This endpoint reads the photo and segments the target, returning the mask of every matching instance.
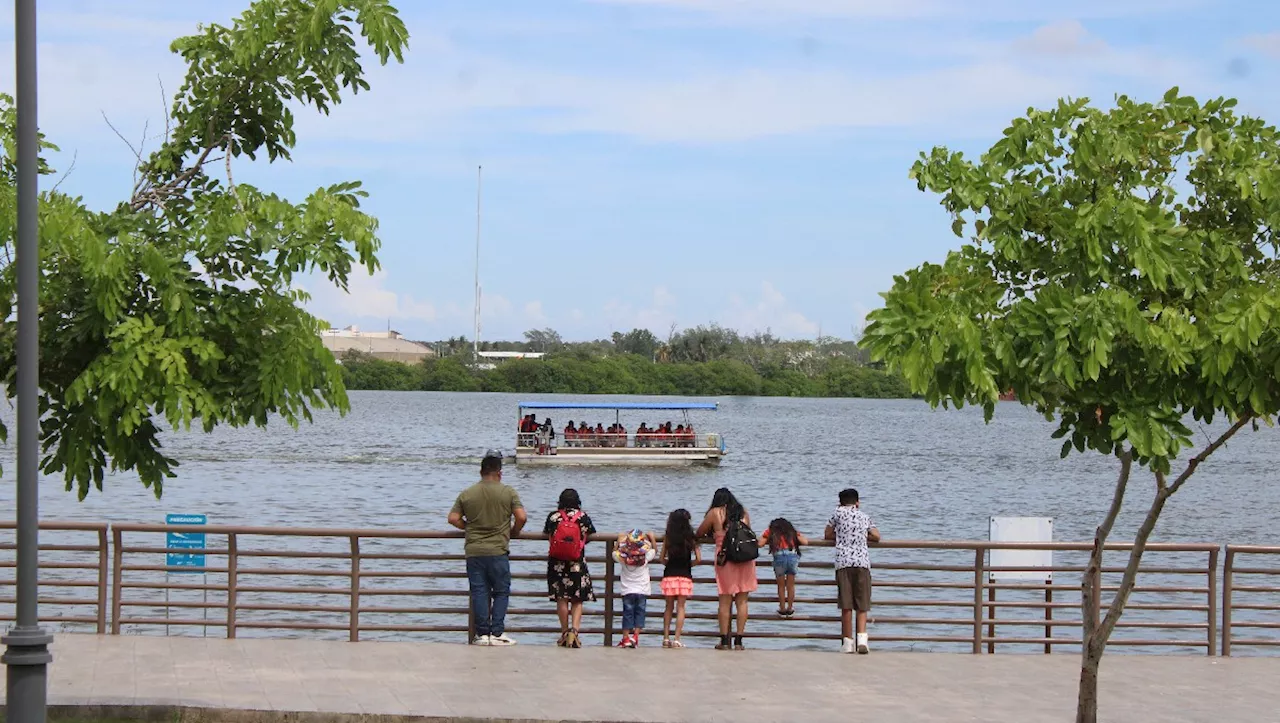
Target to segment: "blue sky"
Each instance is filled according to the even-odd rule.
[[[570,339],[590,339],[642,325],[656,332],[711,322],[790,337],[850,336],[897,272],[942,256],[957,243],[935,198],[918,192],[906,174],[917,153],[940,144],[977,154],[992,143],[1012,117],[1065,95],[1088,96],[1105,105],[1119,92],[1153,100],[1172,84],[1201,96],[1235,95],[1246,112],[1280,119],[1280,3],[1201,0],[642,0],[399,0],[412,39],[405,64],[370,70],[372,89],[326,117],[303,115],[292,166],[238,168],[236,177],[299,199],[318,185],[361,179],[372,195],[366,207],[382,221],[383,272],[354,280],[348,296],[308,280],[313,311],[336,326],[393,327],[416,339],[471,335],[476,166],[484,164],[485,184],[481,273],[485,299],[482,339],[515,338],[530,327],[554,327]],[[131,187],[132,154],[105,124],[103,113],[131,139],[163,126],[161,83],[172,93],[184,71],[167,44],[202,21],[226,23],[248,0],[41,0],[41,129],[64,150],[52,159],[58,169],[76,168],[61,186],[100,208],[112,207]],[[12,92],[12,42],[0,50],[0,87]],[[8,15],[2,37],[13,37]]]

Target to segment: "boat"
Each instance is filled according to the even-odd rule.
[[[548,402],[520,402],[517,428],[516,463],[520,466],[613,465],[620,466],[665,466],[718,465],[727,452],[723,435],[700,431],[691,423],[690,412],[717,411],[717,403],[594,403]],[[566,418],[553,419],[551,426],[555,433],[553,438],[544,431],[521,431],[521,424],[529,414],[534,414],[541,425],[553,413],[585,412],[590,419],[577,420],[591,425],[584,431],[566,436]],[[624,425],[624,412],[678,412],[682,420],[673,427],[669,418],[656,422],[661,427],[647,428],[650,419]],[[598,414],[612,412],[613,427],[605,428]],[[634,420],[634,413],[625,416]]]

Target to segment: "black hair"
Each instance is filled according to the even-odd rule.
[[[567,488],[559,495],[558,506],[558,510],[581,509],[581,501],[578,492],[572,488]]]
[[[853,505],[859,503],[859,494],[857,490],[853,488],[848,488],[843,490],[839,494],[839,503],[842,505]]]
[[[487,455],[481,460],[480,471],[481,476],[489,475],[497,472],[501,472],[502,468],[502,457],[498,456],[493,456]]]
[[[769,524],[768,530],[769,536],[769,550],[772,555],[778,552],[780,543],[787,542],[787,549],[800,554],[800,548],[797,529],[787,519],[779,517],[772,520]]]
[[[664,542],[668,557],[675,555],[683,556],[691,551],[696,544],[695,532],[691,524],[691,513],[686,509],[682,508],[673,511],[669,514],[665,529]]]
[[[731,517],[734,513],[741,514],[743,508],[741,504],[727,487],[721,487],[715,491],[709,510],[720,507],[724,507],[726,511],[726,515]]]

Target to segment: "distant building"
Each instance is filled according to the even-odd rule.
[[[321,338],[326,348],[340,358],[345,352],[353,350],[367,354],[374,358],[405,363],[414,363],[436,356],[435,350],[424,344],[407,340],[397,331],[362,332],[355,325],[340,329],[329,329],[321,332]]]
[[[546,353],[538,352],[508,351],[478,351],[479,357],[486,359],[538,359],[544,357]]]

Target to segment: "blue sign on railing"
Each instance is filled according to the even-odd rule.
[[[166,536],[166,547],[170,550],[204,550],[206,545],[204,532],[181,532],[169,531]],[[188,567],[201,568],[205,566],[205,557],[203,553],[169,551],[166,557],[166,565],[170,567]],[[207,516],[203,514],[167,514],[166,525],[207,525]],[[174,572],[200,572],[195,570]]]

